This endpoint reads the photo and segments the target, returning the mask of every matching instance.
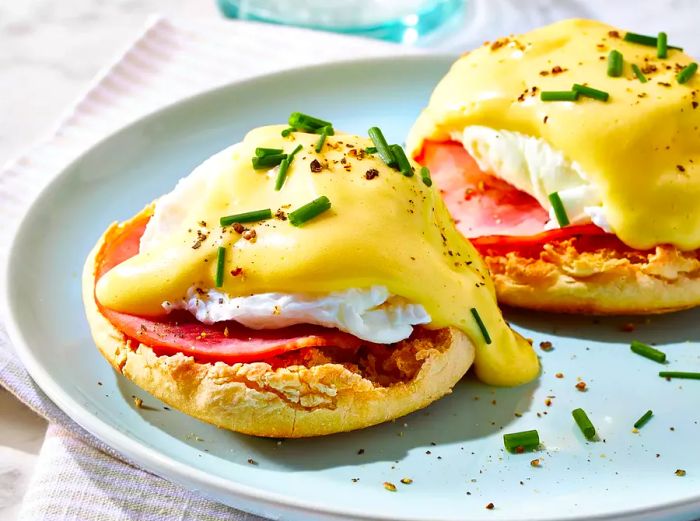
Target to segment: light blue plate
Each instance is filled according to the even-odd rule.
[[[628,319],[598,319],[509,312],[513,325],[536,342],[553,341],[554,351],[541,353],[543,374],[537,382],[515,389],[488,388],[467,377],[448,398],[396,422],[350,434],[279,443],[222,431],[170,410],[113,372],[92,344],[80,298],[80,270],[89,249],[110,222],[131,216],[211,154],[240,139],[250,127],[284,121],[291,111],[302,110],[332,120],[338,128],[363,134],[372,125],[381,125],[391,140],[401,141],[435,83],[449,67],[446,59],[426,57],[354,62],[292,71],[222,88],[175,105],[140,121],[100,143],[62,173],[41,195],[25,218],[10,254],[8,278],[9,329],[18,352],[34,379],[51,398],[82,426],[149,470],[239,508],[282,519],[508,520],[605,518],[678,519],[700,518],[700,381],[666,381],[656,375],[661,366],[631,353],[627,344],[634,338],[659,344],[669,354],[669,368],[700,371],[699,312],[688,312],[637,320],[634,334],[619,330]],[[511,455],[503,452],[502,433],[537,428],[545,448],[536,454]],[[571,409],[583,406],[600,432],[601,441],[586,442],[571,418]],[[632,433],[632,424],[649,408],[656,416],[637,434]],[[141,396],[149,409],[136,409],[131,395]],[[395,482],[399,490],[392,494],[383,488],[383,481]],[[575,390],[578,376],[589,385],[586,393]],[[530,465],[532,458],[541,458],[539,469]],[[685,478],[674,475],[678,468],[687,470]],[[409,486],[399,483],[404,476],[414,480]],[[484,509],[492,501],[496,509]]]

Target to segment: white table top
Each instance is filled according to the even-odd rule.
[[[18,154],[45,135],[67,106],[79,96],[93,76],[142,29],[148,15],[156,12],[176,16],[219,16],[214,0],[153,0],[96,2],[92,0],[67,0],[60,2],[48,0],[24,0],[0,3],[0,111],[4,123],[0,128],[0,165]],[[46,423],[0,387],[0,520],[9,521],[16,519],[20,502],[29,479],[46,430]]]

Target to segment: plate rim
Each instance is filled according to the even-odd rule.
[[[191,491],[190,483],[199,483],[208,488],[259,507],[258,512],[265,507],[273,507],[280,513],[310,514],[328,519],[365,521],[427,521],[424,517],[399,517],[322,505],[292,496],[264,490],[229,479],[212,475],[168,456],[153,448],[143,445],[104,421],[69,396],[62,386],[37,359],[23,334],[11,300],[17,250],[20,238],[38,204],[80,162],[95,149],[122,134],[127,134],[137,127],[159,119],[165,113],[176,111],[183,105],[194,104],[201,100],[230,89],[275,81],[284,81],[285,76],[296,76],[305,72],[348,66],[353,67],[374,66],[387,62],[427,62],[444,61],[448,65],[454,62],[455,56],[449,53],[416,54],[410,54],[344,59],[286,69],[226,83],[185,97],[149,112],[109,133],[90,145],[42,186],[25,207],[10,241],[3,271],[0,300],[0,310],[4,309],[5,326],[14,351],[34,382],[57,406],[82,428],[138,466]],[[651,518],[656,515],[700,514],[700,491],[696,496],[660,503],[653,506],[624,509],[591,515],[578,515],[547,518],[551,521],[571,521]],[[199,490],[201,496],[211,500],[207,490]]]

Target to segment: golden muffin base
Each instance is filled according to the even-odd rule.
[[[142,344],[134,345],[100,313],[94,298],[96,256],[115,223],[98,242],[85,263],[82,280],[84,306],[94,341],[102,354],[117,371],[160,400],[189,415],[222,428],[257,436],[289,438],[316,436],[358,429],[381,423],[416,411],[447,394],[469,369],[474,359],[474,347],[465,334],[454,328],[441,329],[422,337],[400,343],[396,348],[411,355],[413,359],[402,362],[420,365],[411,379],[380,386],[377,378],[369,379],[339,363],[323,363],[311,366],[297,365],[274,368],[267,362],[227,364],[222,362],[201,364],[186,355],[158,356],[149,346]]]
[[[672,312],[700,305],[700,256],[697,251],[683,252],[672,246],[658,246],[652,252],[624,251],[601,249],[593,251],[577,251],[573,240],[545,244],[538,258],[529,257],[513,252],[502,255],[484,255],[495,284],[499,303],[512,306],[552,312],[586,314],[650,314]]]

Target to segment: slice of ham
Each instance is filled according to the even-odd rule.
[[[509,235],[528,236],[542,232],[544,225],[548,220],[548,214],[533,197],[516,189],[504,181],[481,171],[476,163],[460,143],[454,142],[439,143],[429,141],[424,144],[423,152],[416,160],[430,169],[433,181],[440,190],[444,200],[461,233],[468,238],[497,235]]]
[[[149,346],[159,355],[171,355],[179,353],[194,357],[197,361],[234,363],[260,361],[290,351],[310,347],[325,347],[330,346],[348,349],[355,349],[367,343],[349,334],[334,329],[311,325],[299,325],[277,329],[253,330],[232,321],[209,325],[200,323],[189,313],[175,313],[162,317],[142,317],[116,311],[103,307],[97,302],[100,311],[116,328],[128,337]],[[142,215],[121,227],[112,230],[107,236],[103,247],[97,257],[96,280],[115,266],[137,254],[139,250],[139,242],[151,215]]]
[[[493,175],[481,171],[475,161],[460,143],[426,141],[417,161],[429,168],[435,185],[439,188],[448,209],[462,234],[467,237],[482,255],[501,255],[516,250],[519,254],[537,256],[546,243],[575,239],[578,251],[590,251],[601,248],[631,250],[615,236],[592,224],[568,226],[563,228],[544,231],[544,227],[549,218],[547,211],[532,197]]]

